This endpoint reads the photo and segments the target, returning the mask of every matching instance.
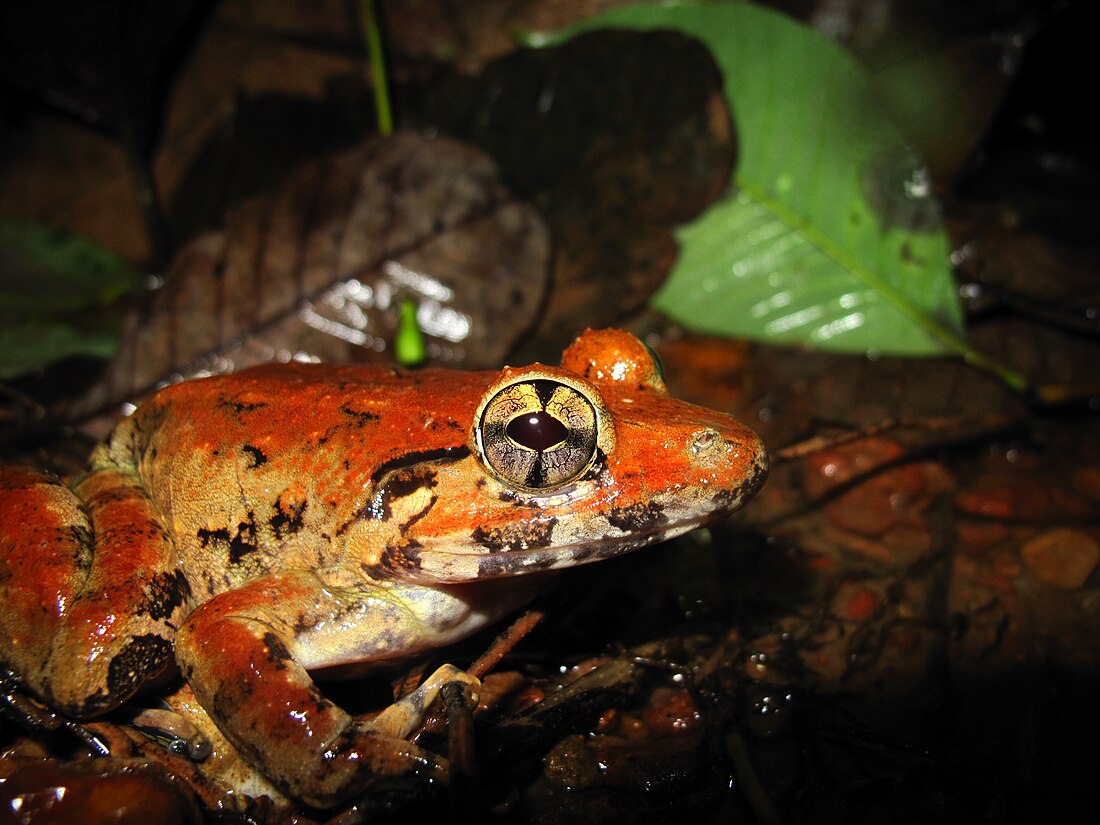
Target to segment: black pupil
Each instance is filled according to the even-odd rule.
[[[568,430],[561,422],[545,411],[538,411],[518,416],[508,423],[506,430],[507,436],[517,443],[532,450],[541,452],[564,441],[568,435]]]

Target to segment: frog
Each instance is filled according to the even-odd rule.
[[[768,474],[767,454],[757,434],[731,416],[671,397],[653,351],[628,332],[587,329],[563,351],[560,363],[477,372],[281,362],[172,384],[142,403],[94,449],[84,469],[67,483],[44,471],[10,465],[0,471],[0,662],[27,691],[67,717],[90,720],[110,713],[139,694],[182,679],[228,741],[278,789],[307,805],[326,809],[402,778],[435,786],[448,782],[448,760],[410,741],[434,700],[451,684],[471,709],[478,701],[480,682],[453,664],[443,664],[411,692],[369,719],[354,717],[325,696],[318,682],[341,669],[371,670],[435,651],[505,618],[541,592],[559,571],[609,558],[677,536],[731,513],[753,496]]]

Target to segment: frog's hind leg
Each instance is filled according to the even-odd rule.
[[[192,612],[176,637],[176,656],[194,694],[229,740],[251,762],[295,798],[326,808],[360,793],[385,787],[407,790],[447,781],[447,761],[405,740],[445,683],[459,683],[470,705],[476,706],[479,681],[451,666],[442,667],[418,689],[372,721],[358,721],[323,696],[294,652],[297,637],[322,624],[339,624],[360,605],[336,588],[324,588],[312,573],[290,572],[254,581],[237,590],[219,595]]]
[[[88,474],[71,490],[54,476],[21,467],[0,467],[0,658],[24,683],[56,709],[73,716],[86,717],[101,714],[123,702],[150,679],[164,672],[171,663],[174,628],[183,618],[188,590],[186,580],[174,566],[174,548],[133,472],[110,466]]]

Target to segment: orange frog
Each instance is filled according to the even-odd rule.
[[[0,468],[0,659],[29,690],[65,714],[88,719],[119,706],[144,685],[170,677],[174,662],[218,727],[254,766],[292,796],[316,806],[329,806],[395,776],[445,780],[447,761],[406,741],[443,684],[459,681],[474,705],[480,683],[451,665],[440,668],[415,691],[367,722],[354,719],[322,695],[308,672],[333,666],[389,661],[452,642],[516,609],[538,591],[547,572],[607,558],[677,535],[737,509],[760,487],[767,473],[766,453],[756,435],[729,416],[670,398],[648,349],[626,332],[587,331],[564,352],[560,367],[505,368],[500,372],[402,371],[345,366],[276,364],[171,386],[143,405],[92,453],[87,470],[67,486],[52,476],[21,468]]]

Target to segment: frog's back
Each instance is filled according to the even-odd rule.
[[[372,493],[381,472],[431,456],[456,459],[468,453],[468,423],[493,374],[431,370],[414,373],[362,367],[289,364],[273,365],[168,387],[139,409],[99,451],[116,463],[132,463],[149,495],[164,516],[198,601],[273,570],[322,568],[340,563],[344,550],[342,536],[362,520],[386,521],[387,514],[372,511]]]

